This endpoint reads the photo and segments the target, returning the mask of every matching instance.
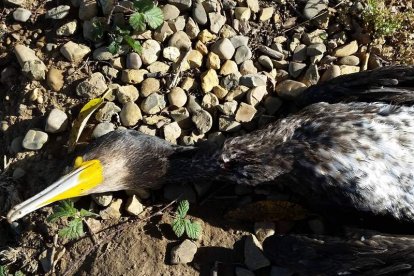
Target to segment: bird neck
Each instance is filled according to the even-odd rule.
[[[205,182],[209,182],[215,178],[219,173],[220,167],[218,159],[219,155],[219,147],[210,144],[208,145],[204,145],[196,148],[192,147],[177,147],[173,154],[170,155],[168,159],[168,169],[165,176],[165,183],[186,183]]]

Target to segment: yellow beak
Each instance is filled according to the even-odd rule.
[[[83,162],[83,161],[79,156],[75,162],[75,169],[70,173],[66,175],[38,194],[17,205],[11,209],[7,215],[7,220],[11,223],[40,208],[54,202],[65,199],[77,197],[89,194],[91,189],[99,185],[103,182],[103,169],[99,160],[92,160]]]

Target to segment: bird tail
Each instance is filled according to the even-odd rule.
[[[266,239],[263,244],[263,249],[265,254],[274,265],[288,269],[293,273],[297,273],[300,275],[414,275],[414,237],[406,236],[394,236],[378,235],[341,238],[326,236],[321,236],[315,237],[303,235],[291,235],[279,236],[275,235]]]
[[[410,105],[414,104],[414,66],[397,65],[397,66],[384,67],[375,70],[356,73],[341,76],[321,84],[309,87],[299,98],[297,102],[299,106],[303,107],[314,103],[321,102],[335,103],[340,102],[385,102],[398,105]]]

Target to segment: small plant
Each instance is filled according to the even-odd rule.
[[[184,200],[179,202],[176,212],[176,216],[171,225],[173,230],[177,237],[181,237],[184,233],[185,232],[187,236],[191,239],[196,240],[200,235],[202,231],[201,226],[197,222],[193,222],[188,219],[185,218],[189,209],[189,202],[186,200]]]
[[[392,12],[391,7],[387,7],[384,0],[366,0],[366,7],[363,13],[363,18],[364,20],[372,30],[374,32],[374,36],[379,37],[389,36],[393,35],[396,31],[400,30],[403,26],[404,17],[400,13],[396,13]]]
[[[25,274],[20,271],[15,272],[14,274],[10,273],[8,268],[6,267],[8,266],[0,265],[0,276],[24,276]]]
[[[79,238],[83,236],[84,234],[83,222],[84,218],[88,217],[97,216],[97,214],[91,212],[84,209],[79,210],[74,207],[74,203],[69,200],[65,200],[60,203],[53,211],[53,212],[47,219],[48,222],[55,222],[61,218],[67,218],[69,222],[67,226],[61,229],[58,233],[60,237],[69,239],[70,240]]]

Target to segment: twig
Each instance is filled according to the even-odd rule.
[[[87,58],[82,65],[83,66],[81,66],[77,69],[71,74],[68,76],[72,76],[73,75],[82,69],[88,64],[89,60],[89,55]]]
[[[188,56],[191,51],[191,49],[188,49],[186,53],[184,54],[182,59],[181,59],[179,63],[175,63],[178,65],[176,69],[175,69],[176,71],[173,79],[170,84],[168,88],[170,89],[177,86],[178,83],[180,79],[180,75],[182,71],[182,67],[187,60]]]

